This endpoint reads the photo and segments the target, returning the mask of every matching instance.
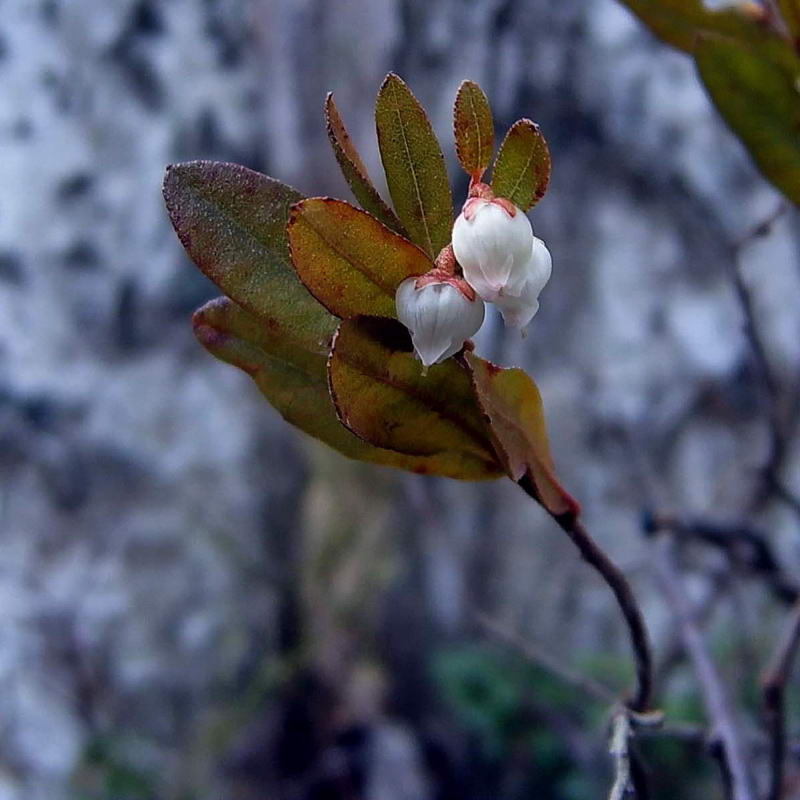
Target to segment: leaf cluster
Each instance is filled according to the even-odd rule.
[[[423,107],[400,77],[390,73],[378,92],[375,115],[378,144],[392,204],[381,198],[352,142],[331,94],[325,101],[325,123],[334,155],[360,207],[329,197],[306,198],[286,184],[238,165],[200,161],[168,166],[164,184],[165,203],[173,226],[191,259],[225,294],[197,310],[192,321],[197,339],[212,355],[247,372],[273,407],[289,422],[351,458],[427,474],[479,481],[507,474],[515,481],[525,480],[552,515],[576,515],[577,505],[556,480],[547,440],[541,398],[533,381],[522,370],[500,368],[467,351],[424,372],[413,354],[409,333],[396,319],[394,294],[401,281],[430,271],[439,252],[451,242],[453,203],[444,155]],[[525,118],[512,125],[499,150],[492,172],[492,189],[526,210],[542,199],[550,178],[550,154],[538,126]],[[454,105],[454,134],[459,162],[474,182],[481,180],[494,155],[494,124],[487,99],[477,84],[463,82]]]

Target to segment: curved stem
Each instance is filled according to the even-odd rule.
[[[639,605],[625,576],[597,544],[577,517],[572,514],[552,516],[579,550],[583,559],[595,569],[614,594],[626,622],[636,665],[637,684],[635,692],[627,704],[632,711],[641,712],[647,711],[650,702],[653,686],[653,660],[647,631]],[[531,498],[538,499],[535,488],[526,476],[518,482],[520,486]]]

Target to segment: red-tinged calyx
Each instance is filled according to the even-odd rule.
[[[468,198],[463,207],[462,212],[464,216],[468,221],[472,220],[477,212],[484,203],[491,203],[496,205],[503,209],[511,218],[515,217],[518,211],[517,207],[508,199],[500,197],[496,197],[492,189],[488,184],[478,181],[471,181],[468,194]]]
[[[464,278],[455,275],[447,270],[436,267],[434,269],[417,278],[414,285],[415,289],[419,290],[428,285],[441,283],[448,284],[457,289],[465,298],[471,302],[475,302],[477,295],[473,288],[468,284]]]

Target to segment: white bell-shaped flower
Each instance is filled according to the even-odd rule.
[[[440,280],[425,276],[420,279],[412,277],[402,282],[396,292],[396,303],[398,319],[409,329],[416,354],[425,367],[438,363],[455,354],[463,347],[465,340],[477,333],[483,323],[485,311],[483,301],[474,295],[464,281],[454,277],[445,277]]]
[[[467,281],[483,300],[494,302],[501,295],[520,291],[524,281],[524,270],[530,258],[534,236],[530,222],[524,212],[507,200],[470,197],[453,225],[452,239],[453,250]]]
[[[501,311],[506,326],[524,329],[539,309],[539,295],[551,276],[552,270],[552,259],[548,249],[541,239],[534,237],[532,252],[528,262],[516,277],[520,282],[516,285],[508,287],[510,293],[503,293],[494,302]]]

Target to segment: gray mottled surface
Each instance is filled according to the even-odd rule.
[[[748,376],[741,316],[726,274],[727,244],[771,211],[778,199],[713,112],[686,58],[659,45],[611,0],[549,2],[350,0],[0,0],[0,321],[0,799],[68,798],[76,781],[92,779],[85,748],[108,735],[138,769],[155,773],[162,795],[200,783],[199,797],[238,796],[200,744],[209,719],[259,660],[277,648],[277,622],[288,582],[300,580],[299,553],[308,556],[301,599],[317,641],[316,659],[342,680],[376,631],[415,613],[426,631],[455,632],[464,625],[469,604],[478,601],[561,647],[613,648],[619,633],[602,592],[542,514],[510,485],[472,487],[373,472],[346,465],[287,429],[240,374],[206,356],[192,339],[187,315],[214,290],[188,264],[167,222],[159,195],[164,164],[198,156],[238,161],[272,174],[310,193],[346,195],[324,137],[320,103],[331,89],[374,176],[379,173],[370,109],[381,78],[391,68],[405,77],[429,109],[457,178],[450,137],[450,104],[459,81],[468,76],[485,85],[501,127],[524,114],[540,122],[554,152],[553,188],[531,219],[554,253],[555,272],[526,341],[504,336],[493,321],[481,335],[479,350],[505,363],[524,363],[541,383],[559,466],[601,540],[636,575],[640,490],[619,430],[640,432],[668,507],[734,514],[767,444]],[[790,213],[747,255],[746,266],[778,374],[792,376],[800,359],[797,214]],[[341,518],[362,519],[352,550],[375,553],[375,561],[343,558],[339,574],[321,587],[312,565]],[[359,600],[364,634],[342,650],[342,622],[320,611],[333,596],[345,604],[368,582],[372,606]],[[788,558],[794,558],[782,512],[767,509]],[[397,798],[424,798],[412,775]],[[395,733],[395,748],[413,760],[414,746]],[[395,599],[389,612],[378,609],[383,591]]]

